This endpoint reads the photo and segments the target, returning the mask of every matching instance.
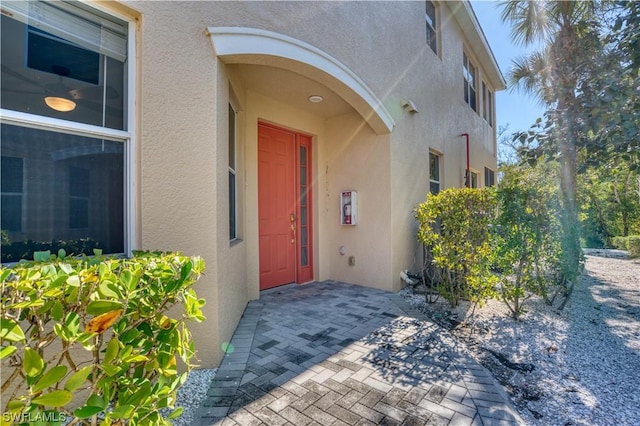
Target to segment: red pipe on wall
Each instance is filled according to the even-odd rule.
[[[470,154],[469,139],[469,135],[468,133],[464,133],[459,136],[466,137],[466,161],[465,182],[465,186],[469,189],[471,184],[470,179]]]

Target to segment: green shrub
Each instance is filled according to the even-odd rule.
[[[49,250],[55,253],[62,249],[69,255],[92,255],[95,249],[99,249],[101,245],[98,241],[88,238],[72,240],[61,240],[43,241],[39,242],[31,240],[10,242],[8,235],[3,232],[1,251],[1,263],[8,263],[17,262],[23,259],[32,259],[35,252],[45,251]]]
[[[627,246],[629,257],[634,258],[636,258],[640,257],[640,236],[629,236],[627,239]]]
[[[174,407],[177,390],[184,382],[193,364],[195,349],[186,321],[204,321],[201,309],[205,301],[198,299],[192,287],[203,272],[204,264],[200,258],[171,253],[136,253],[132,259],[96,258],[65,259],[62,251],[59,258],[52,256],[47,262],[22,262],[11,268],[0,268],[0,276],[3,288],[0,336],[3,384],[3,424],[9,424],[6,419],[21,419],[14,423],[29,424],[29,420],[58,417],[52,424],[61,424],[64,419],[75,418],[74,424],[131,425],[164,425],[181,414],[181,408],[172,410],[165,420],[159,410]],[[184,364],[184,372],[178,373],[177,362]]]
[[[619,236],[617,237],[613,237],[612,240],[612,244],[614,248],[624,250],[628,250],[628,247],[629,237],[623,237]]]
[[[454,306],[463,298],[475,302],[479,302],[492,296],[496,279],[490,270],[491,247],[489,230],[495,211],[495,192],[489,188],[478,189],[458,188],[450,188],[435,194],[428,194],[426,201],[418,206],[415,212],[415,216],[419,223],[418,238],[427,248],[432,256],[434,266],[439,269],[437,287],[440,293]]]
[[[549,188],[527,179],[518,179],[508,175],[501,182],[497,192],[498,206],[498,216],[494,234],[494,264],[500,272],[501,297],[511,312],[512,316],[517,320],[524,311],[523,304],[530,295],[535,294],[547,298],[548,287],[546,273],[549,268],[554,268],[559,264],[558,255],[560,251],[560,224],[553,213],[557,204],[557,198],[554,191]]]

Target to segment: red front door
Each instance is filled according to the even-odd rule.
[[[260,290],[290,283],[307,281],[312,279],[310,244],[310,195],[309,191],[310,171],[309,153],[311,138],[283,129],[260,123],[258,130],[258,180]]]

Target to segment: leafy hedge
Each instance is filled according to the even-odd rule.
[[[612,244],[614,248],[622,250],[628,250],[628,245],[629,237],[622,237],[618,236],[612,238]]]
[[[640,257],[640,236],[629,236],[627,242],[627,247],[628,253],[630,258],[636,258]]]
[[[427,282],[454,306],[462,299],[478,302],[494,297],[500,297],[506,304],[516,319],[524,312],[523,303],[531,294],[539,294],[551,305],[555,296],[550,297],[550,291],[554,286],[561,289],[562,265],[561,226],[555,213],[559,208],[559,202],[554,192],[519,179],[505,179],[498,188],[469,189],[465,188],[451,188],[435,194],[428,194],[426,201],[418,206],[414,213],[419,225],[418,238],[425,246],[427,264],[422,272],[423,282]]]
[[[159,410],[174,406],[177,390],[185,381],[189,370],[194,367],[195,347],[186,321],[204,321],[201,309],[205,302],[198,298],[192,287],[204,271],[204,262],[199,257],[187,257],[174,253],[136,253],[132,259],[116,259],[99,256],[80,259],[65,259],[62,251],[60,259],[53,256],[46,262],[22,262],[13,267],[0,269],[2,288],[2,304],[0,337],[3,378],[3,411],[2,424],[11,424],[11,419],[21,424],[33,424],[33,419],[51,419],[58,415],[51,424],[61,424],[64,419],[74,418],[71,424],[134,425],[164,425],[181,414],[181,408],[172,410],[165,420]],[[178,373],[177,362],[184,364],[184,372]],[[176,305],[181,305],[182,309],[170,309]]]
[[[61,240],[43,241],[39,242],[32,240],[10,242],[7,234],[3,230],[3,237],[1,249],[1,259],[2,263],[18,262],[22,259],[28,259],[32,258],[35,252],[45,251],[49,250],[56,253],[63,249],[67,254],[82,255],[92,255],[95,249],[99,249],[101,245],[98,241],[88,238],[72,240]]]
[[[627,250],[629,257],[634,258],[640,257],[640,235],[631,235],[633,236],[621,237],[615,237],[612,239],[612,243],[615,248],[623,250]]]
[[[450,188],[435,194],[428,194],[426,202],[420,204],[415,211],[415,216],[419,223],[418,238],[430,252],[432,259],[432,267],[436,268],[439,279],[436,286],[440,294],[455,306],[462,298],[479,302],[493,295],[496,278],[491,272],[491,250],[490,227],[494,220],[496,205],[495,192],[489,188],[477,189],[464,188],[460,189]]]

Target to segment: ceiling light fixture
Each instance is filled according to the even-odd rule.
[[[76,103],[72,100],[61,97],[55,96],[48,96],[44,98],[46,105],[55,110],[61,112],[68,112],[73,111],[76,107]]]
[[[309,96],[308,100],[313,103],[319,103],[323,101],[324,99],[322,96],[318,95],[312,95],[310,96]]]

